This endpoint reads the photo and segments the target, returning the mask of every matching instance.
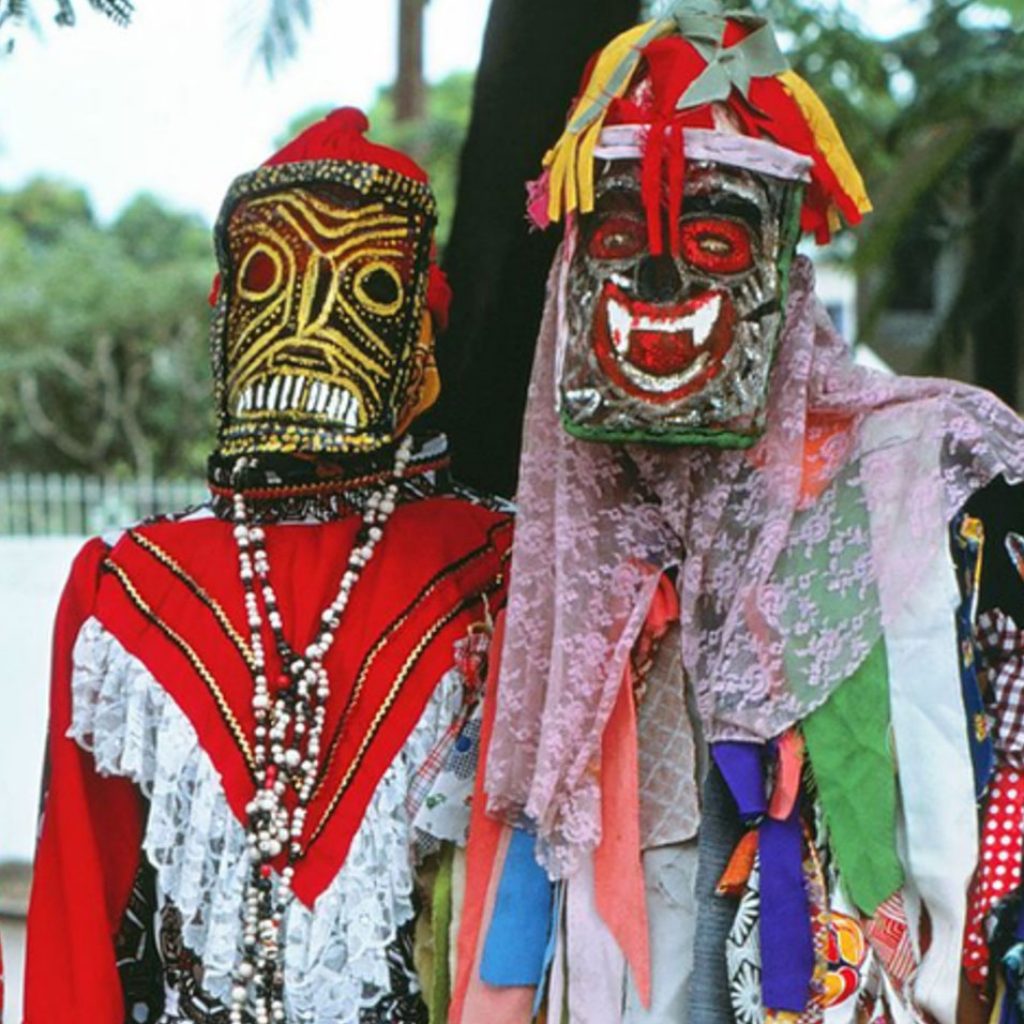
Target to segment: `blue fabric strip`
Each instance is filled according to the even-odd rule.
[[[765,1007],[775,1011],[803,1012],[808,1004],[814,967],[814,953],[809,904],[803,874],[803,840],[798,801],[788,819],[780,822],[767,817],[759,828],[760,878],[760,914],[759,929],[762,964],[762,996]]]
[[[549,933],[552,916],[553,885],[535,859],[535,838],[524,830],[514,829],[510,842],[497,892],[493,915],[485,942],[480,969],[481,979],[492,986],[538,986],[542,982],[549,941]]]
[[[724,741],[712,744],[712,756],[736,802],[740,817],[747,821],[758,818],[766,813],[768,805],[765,789],[763,768],[764,746],[759,743],[736,741]]]

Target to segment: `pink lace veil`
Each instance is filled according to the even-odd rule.
[[[971,493],[1002,472],[1012,483],[1024,479],[1024,422],[989,393],[949,381],[892,377],[857,366],[814,294],[812,266],[802,257],[793,266],[785,329],[770,384],[768,425],[764,436],[750,451],[605,445],[575,440],[564,431],[555,412],[558,336],[567,327],[563,306],[572,230],[552,270],[528,398],[518,498],[518,515],[498,704],[485,781],[491,813],[537,828],[545,866],[556,876],[572,873],[580,852],[600,842],[600,741],[628,658],[662,571],[676,566],[681,603],[681,656],[709,739],[774,737],[807,715],[852,674],[884,633],[887,619],[914,601],[942,529]]]

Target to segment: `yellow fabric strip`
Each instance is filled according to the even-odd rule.
[[[602,123],[596,123],[585,132],[580,142],[577,159],[577,173],[579,196],[579,209],[581,213],[588,213],[593,211],[595,203],[594,164],[594,153],[599,140],[602,129]]]
[[[593,209],[593,155],[611,100],[623,96],[640,61],[640,52],[651,40],[674,31],[673,19],[656,19],[637,26],[617,36],[603,49],[596,62],[588,82],[569,119],[569,126],[543,161],[551,170],[548,215],[555,223],[578,207],[585,213]]]
[[[793,71],[785,71],[777,77],[800,108],[815,138],[817,146],[835,174],[841,187],[861,214],[869,213],[872,208],[863,180],[831,116],[820,99],[808,83]]]

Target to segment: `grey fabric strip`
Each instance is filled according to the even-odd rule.
[[[732,1024],[733,1019],[725,960],[725,943],[735,915],[737,904],[734,899],[716,896],[716,885],[745,829],[736,812],[734,802],[717,768],[712,765],[705,781],[703,812],[698,840],[699,862],[696,881],[697,923],[692,983],[686,1024]]]

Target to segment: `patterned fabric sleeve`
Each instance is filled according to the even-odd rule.
[[[994,741],[1001,761],[1014,769],[1024,769],[1024,635],[1011,616],[996,608],[982,613],[978,619],[977,636],[984,663],[988,670],[992,697],[991,709],[995,719]]]

